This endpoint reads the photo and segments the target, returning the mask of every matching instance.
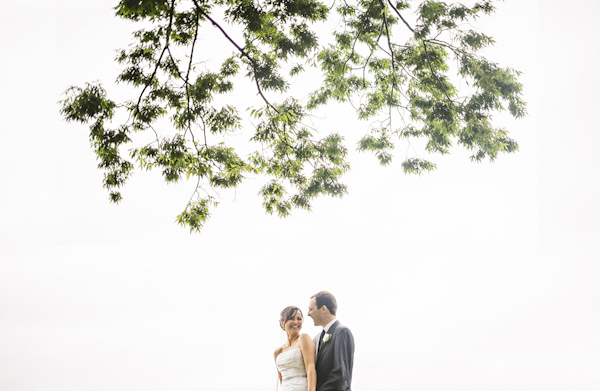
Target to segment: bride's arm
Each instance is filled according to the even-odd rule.
[[[300,346],[302,353],[307,374],[307,391],[316,391],[316,378],[315,361],[315,357],[316,349],[314,344],[310,337],[306,334],[302,334],[300,337]]]
[[[281,347],[280,347],[275,350],[274,355],[275,363],[277,358],[277,357],[281,352]],[[278,384],[281,384],[282,378],[282,376],[277,367],[277,363],[276,366],[278,377]]]

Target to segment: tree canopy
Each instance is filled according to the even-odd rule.
[[[392,162],[394,146],[403,139],[424,139],[426,152],[447,154],[455,144],[473,151],[471,160],[495,159],[500,152],[515,152],[519,147],[506,130],[493,126],[492,114],[505,110],[518,119],[526,114],[518,71],[503,67],[481,55],[481,50],[494,43],[493,38],[470,28],[469,21],[494,12],[493,0],[482,0],[469,6],[428,0],[419,2],[382,0],[334,1],[331,6],[315,0],[121,0],[115,8],[118,17],[140,23],[144,27],[134,33],[131,47],[119,51],[116,60],[123,68],[116,82],[133,86],[132,99],[115,103],[100,83],[68,88],[60,110],[66,120],[89,124],[91,145],[104,172],[104,183],[114,203],[123,199],[119,190],[136,169],[160,169],[167,183],[191,178],[197,182],[194,194],[177,220],[192,230],[200,230],[219,199],[205,189],[235,188],[252,172],[268,178],[260,192],[266,212],[286,216],[295,208],[310,209],[312,200],[319,195],[342,196],[347,190],[340,177],[349,169],[344,135],[332,132],[323,137],[307,122],[315,111],[332,101],[349,103],[364,122],[364,135],[357,144],[358,151],[372,151],[383,166]],[[222,95],[236,93],[246,76],[256,90],[256,101],[243,106],[223,103]],[[404,172],[418,174],[435,169],[435,163],[416,156],[407,156],[402,163]],[[319,72],[308,97],[294,96],[294,82],[305,72]],[[213,29],[222,41],[218,54],[205,51],[198,37],[203,29]],[[245,133],[254,152],[245,155],[227,141],[226,135]],[[253,130],[244,133],[244,112],[254,121]],[[211,68],[202,61],[221,57],[218,65]],[[167,120],[169,130],[157,130],[156,123]],[[332,29],[322,28],[334,19]]]

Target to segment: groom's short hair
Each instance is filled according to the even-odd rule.
[[[325,291],[321,291],[310,297],[315,299],[318,310],[324,305],[327,307],[331,315],[336,315],[337,309],[337,302],[334,296],[329,292]]]

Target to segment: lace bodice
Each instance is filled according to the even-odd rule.
[[[280,354],[277,356],[276,363],[277,367],[282,376],[282,381],[279,387],[279,391],[306,391],[307,385],[307,375],[301,350],[300,348],[293,348]]]

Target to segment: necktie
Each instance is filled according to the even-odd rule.
[[[319,343],[319,347],[318,349],[320,352],[322,345],[323,347],[323,338],[325,334],[325,330],[323,329],[320,335]]]

